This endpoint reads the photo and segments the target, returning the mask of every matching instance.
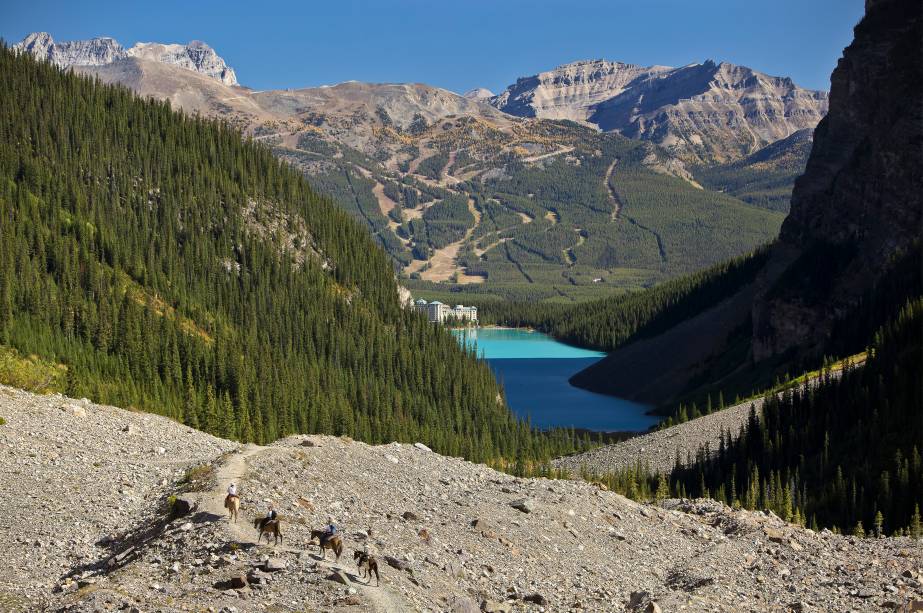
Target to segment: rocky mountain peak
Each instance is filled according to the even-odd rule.
[[[193,41],[186,45],[153,43],[138,43],[126,51],[115,39],[108,37],[100,37],[87,40],[55,42],[51,35],[45,32],[36,32],[28,35],[19,43],[13,46],[14,50],[30,53],[38,59],[51,62],[57,66],[64,68],[75,66],[103,66],[132,57],[174,65],[206,75],[228,85],[238,85],[234,70],[206,43],[199,41]]]
[[[802,89],[786,77],[772,77],[747,67],[710,59],[676,68],[655,65],[647,67],[599,59],[575,62],[519,80],[490,101],[497,108],[514,115],[586,122],[606,131],[613,131],[660,144],[682,159],[696,163],[739,159],[798,130],[813,128],[827,110],[827,94],[823,92]]]
[[[81,66],[95,66],[108,64],[123,59],[127,56],[126,52],[120,44],[111,37],[101,37],[79,41],[55,42],[51,35],[45,32],[31,33],[19,43],[13,46],[13,49],[30,53],[38,59],[50,62],[60,67]]]
[[[195,40],[186,45],[176,44],[146,43],[138,43],[128,51],[128,55],[140,58],[179,66],[205,75],[215,79],[227,85],[238,85],[235,72],[210,46],[203,42]]]
[[[470,90],[464,93],[463,97],[470,100],[486,100],[491,98],[496,95],[490,90],[482,87],[478,87]]]

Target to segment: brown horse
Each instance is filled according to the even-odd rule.
[[[239,497],[227,495],[225,499],[224,506],[229,512],[229,516],[235,523],[237,522],[240,503]]]
[[[337,535],[327,538],[327,533],[323,530],[311,530],[311,537],[308,542],[312,543],[316,537],[322,552],[323,559],[326,559],[326,550],[331,549],[335,554],[337,563],[343,551],[343,543],[341,537]]]
[[[354,560],[359,571],[359,578],[365,578],[364,572],[368,573],[366,584],[370,583],[372,573],[374,573],[376,577],[376,585],[380,585],[380,579],[377,560],[370,554],[366,552],[358,550],[354,550]]]
[[[265,534],[267,538],[267,545],[269,542],[270,535],[274,535],[275,539],[274,544],[278,544],[282,542],[282,534],[280,528],[280,520],[278,519],[268,521],[264,521],[264,518],[258,518],[254,520],[254,528],[259,530],[258,544],[260,542],[263,535]]]

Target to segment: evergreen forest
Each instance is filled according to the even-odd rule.
[[[332,433],[371,442],[420,441],[445,454],[484,460],[535,461],[576,448],[572,432],[538,433],[512,415],[487,365],[462,349],[450,334],[400,307],[391,260],[349,214],[315,192],[301,174],[229,126],[176,112],[165,102],[140,98],[126,89],[67,73],[2,47],[0,57],[0,247],[0,372],[34,382],[30,387],[161,414],[217,435],[244,441],[266,442],[294,433]]]

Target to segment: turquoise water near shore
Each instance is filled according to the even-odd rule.
[[[603,357],[604,353],[580,348],[562,343],[542,333],[519,329],[487,328],[452,330],[460,342],[475,349],[480,356],[485,358],[504,388],[509,406],[518,416],[531,419],[532,424],[540,428],[559,427],[572,427],[604,432],[619,431],[642,431],[657,423],[660,419],[645,413],[651,407],[615,397],[593,393],[570,385],[569,378]]]

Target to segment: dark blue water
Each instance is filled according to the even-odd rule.
[[[570,385],[568,379],[574,374],[599,360],[604,354],[577,348],[561,343],[541,333],[518,330],[482,328],[477,330],[456,331],[456,335],[470,345],[476,345],[478,351],[486,359],[504,388],[509,406],[518,416],[530,418],[533,425],[541,428],[556,427],[572,427],[598,431],[645,431],[659,420],[645,413],[650,407],[610,396],[593,393]]]

